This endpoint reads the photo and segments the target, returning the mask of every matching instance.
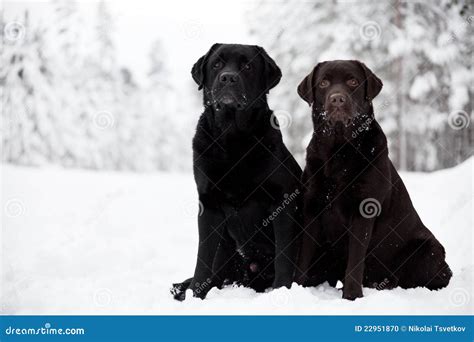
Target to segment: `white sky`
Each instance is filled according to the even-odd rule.
[[[110,1],[110,7],[117,11],[117,25],[119,40],[119,57],[126,64],[136,65],[137,69],[147,64],[149,45],[154,39],[159,38],[163,41],[170,67],[174,75],[179,79],[190,77],[190,71],[193,64],[214,42],[248,42],[247,31],[244,20],[244,3],[236,1],[187,0],[163,1],[127,0]]]
[[[154,0],[108,0],[108,6],[115,21],[116,35],[117,57],[121,65],[129,66],[134,72],[138,80],[142,78],[148,66],[148,55],[151,43],[157,39],[162,40],[167,55],[168,63],[173,78],[172,82],[178,87],[185,84],[189,85],[190,71],[193,64],[214,42],[256,43],[249,40],[244,15],[244,10],[249,4],[249,0],[234,0],[230,1],[220,0],[170,0],[164,1]],[[33,12],[32,19],[48,20],[49,14],[45,5],[48,1],[27,1],[9,0],[3,2],[8,21],[13,14],[20,13],[27,7]],[[98,0],[84,0],[79,2],[84,12],[93,16]]]

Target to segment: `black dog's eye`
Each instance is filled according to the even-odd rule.
[[[214,63],[213,66],[214,69],[220,69],[222,67],[223,63],[220,61],[218,61]]]
[[[324,79],[319,83],[319,85],[321,88],[325,88],[325,87],[329,86],[330,82],[328,80]]]
[[[249,63],[245,63],[247,64],[244,64],[243,69],[246,70],[250,70],[251,69],[251,65]]]
[[[352,87],[355,87],[359,85],[359,81],[357,79],[353,78],[348,81],[347,82],[348,85]]]

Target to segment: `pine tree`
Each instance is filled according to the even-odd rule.
[[[24,38],[11,40],[4,36],[5,45],[2,54],[1,80],[4,104],[2,116],[4,129],[2,160],[28,165],[36,165],[51,161],[56,162],[62,157],[64,151],[61,139],[62,135],[56,124],[60,119],[60,106],[54,90],[57,79],[55,73],[55,62],[50,53],[49,47],[45,40],[47,29],[30,25],[28,10],[26,11],[22,21],[13,21],[5,25],[17,25],[19,30],[24,30]]]
[[[285,135],[290,148],[301,162],[308,139],[301,140],[302,133],[307,136],[312,133],[308,107],[295,95],[297,85],[318,61],[336,59],[358,59],[363,61],[384,81],[384,90],[374,102],[377,118],[388,136],[391,157],[397,167],[412,170],[430,170],[455,165],[443,157],[445,150],[459,162],[472,154],[472,127],[455,133],[446,131],[448,113],[464,108],[469,120],[472,110],[471,73],[472,43],[472,17],[467,17],[466,2],[456,0],[449,3],[440,0],[431,2],[367,1],[357,3],[344,1],[316,2],[289,1],[277,4],[265,1],[258,2],[249,12],[248,18],[252,33],[277,61],[283,71],[282,84],[273,89],[269,100],[274,108],[284,109],[292,115],[293,121]],[[450,143],[453,134],[465,136],[456,147]],[[448,38],[458,31],[456,42]],[[454,106],[453,99],[461,99]]]
[[[183,126],[185,120],[180,120],[179,115],[180,111],[176,109],[181,99],[175,98],[175,93],[169,81],[170,73],[166,66],[166,55],[165,50],[160,40],[156,40],[150,47],[149,58],[148,86],[144,96],[150,122],[147,133],[151,137],[149,141],[154,150],[154,161],[155,167],[161,170],[182,169],[187,167],[191,158],[190,154],[183,147],[183,143],[186,139],[185,135],[190,130]]]

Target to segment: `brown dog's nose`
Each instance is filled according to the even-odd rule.
[[[345,103],[347,100],[346,96],[340,93],[336,93],[331,95],[330,95],[329,99],[331,104],[332,105],[336,107],[342,107]]]
[[[238,74],[235,72],[223,72],[219,77],[219,81],[224,84],[233,83],[235,83],[237,80]]]

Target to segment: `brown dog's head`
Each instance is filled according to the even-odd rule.
[[[314,124],[319,127],[324,126],[328,127],[330,130],[339,127],[339,131],[346,130],[358,124],[359,121],[365,117],[369,118],[373,117],[372,99],[378,95],[382,88],[382,82],[374,73],[361,62],[353,60],[337,60],[323,62],[316,65],[310,74],[305,77],[298,87],[298,94],[313,108]]]

